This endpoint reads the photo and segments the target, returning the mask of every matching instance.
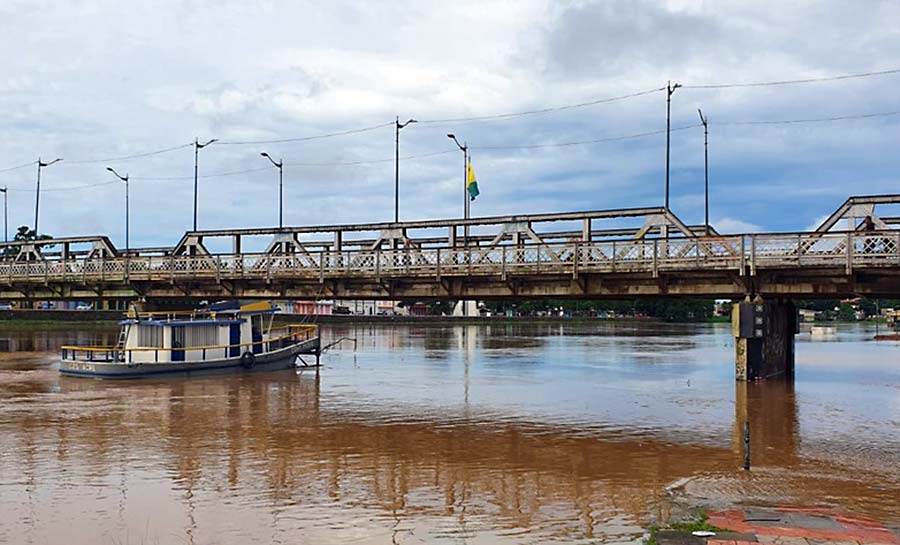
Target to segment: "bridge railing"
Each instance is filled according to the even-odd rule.
[[[863,267],[900,266],[900,231],[875,232],[764,234],[693,238],[571,242],[547,244],[502,245],[488,247],[418,248],[299,252],[288,254],[251,253],[235,255],[153,256],[0,262],[0,282],[9,285],[17,283],[149,281],[266,279],[323,280],[327,278],[437,277],[446,276],[632,272],[657,274],[661,271],[726,270],[755,273],[757,269],[809,267]]]

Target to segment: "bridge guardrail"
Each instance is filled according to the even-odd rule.
[[[657,274],[661,271],[699,270],[733,270],[755,274],[757,269],[795,267],[845,267],[848,271],[860,267],[900,266],[900,231],[872,232],[768,234],[666,239],[601,241],[443,248],[417,248],[305,252],[301,250],[288,255],[259,253],[186,256],[144,256],[0,262],[0,284],[95,281],[175,281],[181,279],[288,279],[308,280],[344,277],[427,277],[485,275],[638,272]]]

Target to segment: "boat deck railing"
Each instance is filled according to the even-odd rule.
[[[141,321],[152,320],[161,321],[165,322],[178,320],[183,321],[208,320],[211,316],[217,313],[205,310],[180,310],[150,311],[137,311],[132,308],[125,315],[126,319]]]
[[[268,353],[295,344],[313,339],[318,336],[318,326],[313,324],[290,324],[271,330],[269,339],[258,341],[234,344],[187,347],[144,347],[124,348],[112,346],[81,346],[65,345],[61,347],[62,359],[66,361],[82,361],[98,363],[137,363],[132,356],[136,353],[154,353],[153,361],[139,363],[174,363],[170,360],[160,362],[159,358],[160,352],[182,351],[187,352],[200,352],[201,356],[199,360],[188,360],[182,363],[197,363],[213,359],[234,357],[232,352],[235,348],[240,356],[246,348],[252,352],[254,347],[261,346],[261,353]]]

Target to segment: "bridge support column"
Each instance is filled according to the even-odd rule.
[[[794,373],[795,353],[795,335],[798,331],[798,323],[796,307],[790,302],[766,302],[759,301],[737,303],[733,305],[732,320],[733,332],[735,339],[735,376],[737,381],[758,381],[773,378],[792,378]]]

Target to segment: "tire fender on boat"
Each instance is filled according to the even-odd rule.
[[[255,356],[251,351],[247,351],[242,354],[240,359],[241,365],[246,369],[251,369],[255,364]]]

